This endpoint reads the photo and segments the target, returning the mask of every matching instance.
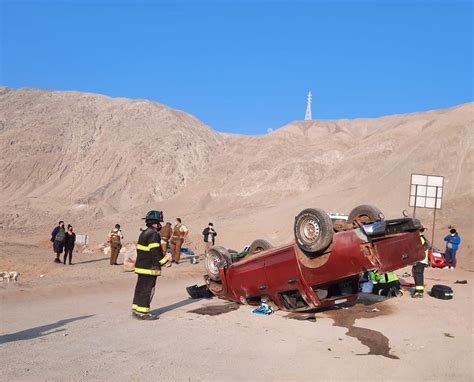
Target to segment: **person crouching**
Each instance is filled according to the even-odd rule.
[[[394,272],[390,272],[379,274],[376,270],[369,273],[370,280],[372,281],[373,287],[372,293],[383,296],[391,297],[392,296],[399,296],[403,294],[401,290],[401,286],[398,278]]]

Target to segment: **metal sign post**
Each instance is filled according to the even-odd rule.
[[[414,203],[413,208],[413,217],[415,217],[416,213],[416,203]],[[418,191],[418,185],[415,185],[415,195],[417,195]]]
[[[431,246],[434,245],[434,233],[436,218],[436,213],[437,209],[441,209],[443,192],[444,180],[443,176],[428,175],[420,174],[412,174],[410,187],[409,206],[413,208],[413,215],[415,218],[416,208],[427,208],[434,209],[433,217]]]

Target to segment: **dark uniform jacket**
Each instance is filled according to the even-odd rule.
[[[152,228],[148,228],[140,234],[137,245],[137,257],[135,265],[135,273],[139,274],[152,275],[156,276],[160,275],[162,265],[166,264],[167,259],[164,255],[160,244],[161,240],[159,232]]]
[[[203,231],[203,233],[202,233],[204,237],[204,242],[208,243],[209,241],[209,234],[213,235],[212,236],[212,243],[214,246],[215,242],[215,237],[217,236],[217,232],[213,229],[212,228],[212,233],[209,227],[206,227]]]

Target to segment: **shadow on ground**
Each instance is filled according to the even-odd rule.
[[[86,316],[81,316],[63,320],[51,324],[40,326],[25,330],[10,334],[2,335],[0,337],[0,344],[24,340],[28,340],[49,335],[55,333],[60,332],[66,330],[63,327],[68,324],[75,321],[87,319],[94,315],[88,315]]]
[[[102,261],[108,260],[111,258],[109,257],[106,257],[102,258],[90,260],[78,262],[74,263],[76,264],[84,264],[97,262]]]
[[[203,300],[204,299],[196,299],[188,298],[178,302],[156,309],[151,312],[152,314],[159,315],[178,308]]]

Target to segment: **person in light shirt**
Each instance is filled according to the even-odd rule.
[[[177,218],[173,229],[173,233],[170,246],[172,255],[172,263],[179,264],[181,249],[182,245],[184,241],[188,235],[189,231],[187,227],[183,224],[181,218]]]

